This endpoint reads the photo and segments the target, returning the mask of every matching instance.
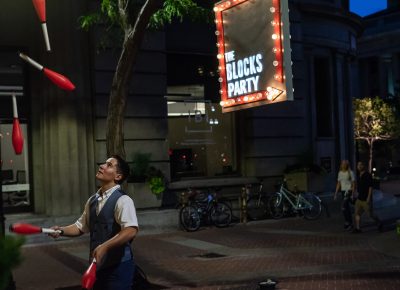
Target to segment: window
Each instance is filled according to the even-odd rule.
[[[14,152],[12,141],[13,124],[9,123],[7,124],[1,123],[0,126],[1,159],[2,165],[2,187],[3,205],[5,209],[28,207],[31,205],[30,196],[30,192],[28,152],[27,124],[22,123],[20,126],[24,139],[24,143],[22,153],[18,155]]]
[[[333,137],[333,127],[332,114],[333,110],[332,105],[332,96],[331,92],[332,86],[331,80],[330,65],[329,59],[326,57],[316,57],[314,60],[314,87],[315,99],[316,121],[316,131],[317,137]]]
[[[169,131],[168,135],[171,170],[171,176],[172,180],[179,180],[185,178],[202,177],[206,177],[232,174],[236,166],[236,160],[234,154],[234,141],[233,118],[232,114],[222,114],[221,106],[213,101],[204,99],[202,86],[197,85],[190,86],[168,87],[168,94],[166,97],[168,101],[168,123]]]
[[[381,72],[380,70],[379,59],[376,57],[372,57],[367,59],[368,65],[367,63],[368,68],[367,83],[368,88],[367,92],[367,96],[370,97],[379,96],[381,88],[380,87],[380,76]]]
[[[349,2],[349,0],[341,0],[341,2],[342,8],[348,11],[349,11],[350,7]]]
[[[30,104],[29,98],[24,92],[24,71],[22,62],[16,51],[26,50],[25,49],[9,47],[0,47],[0,151],[2,175],[1,195],[5,212],[18,212],[32,210],[31,197],[31,184],[29,178],[29,145],[28,122],[29,118]],[[15,96],[15,102],[23,138],[22,154],[16,154],[12,142],[14,113],[13,106],[14,108],[13,96]]]

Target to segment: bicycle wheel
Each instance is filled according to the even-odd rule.
[[[274,219],[278,219],[283,217],[284,213],[283,204],[281,195],[276,193],[269,198],[268,203],[268,208],[270,212],[270,214]]]
[[[252,220],[257,220],[265,218],[267,213],[267,207],[263,199],[258,198],[260,197],[255,196],[250,198],[247,202],[247,214],[249,219]]]
[[[213,205],[212,206],[210,210],[210,218],[213,224],[217,227],[225,227],[229,226],[232,220],[232,211],[228,204],[224,202],[218,202]]]
[[[313,194],[309,193],[307,193],[301,196],[309,203],[307,203],[303,206],[305,207],[302,211],[305,219],[312,220],[316,219],[320,217],[322,211],[322,207],[320,199]]]
[[[179,217],[180,223],[185,230],[189,232],[195,231],[199,229],[201,220],[197,208],[189,205],[187,205],[180,209]]]

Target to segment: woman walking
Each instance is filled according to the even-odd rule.
[[[353,194],[355,191],[355,177],[353,172],[350,168],[349,161],[347,160],[342,160],[341,162],[340,169],[338,173],[336,189],[334,194],[334,198],[336,201],[338,192],[340,191],[342,195],[342,204],[341,209],[345,220],[344,227],[345,230],[353,230],[353,222],[351,210],[351,203],[353,198]]]

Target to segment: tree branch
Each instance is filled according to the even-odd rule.
[[[125,30],[128,28],[128,21],[127,10],[127,6],[129,1],[123,0],[118,0],[118,10],[120,17],[120,23],[124,31]]]

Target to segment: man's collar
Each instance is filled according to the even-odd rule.
[[[96,194],[97,198],[102,197],[103,199],[108,197],[116,190],[120,188],[120,185],[118,184],[110,188],[103,193],[101,195],[101,188],[98,190]]]

